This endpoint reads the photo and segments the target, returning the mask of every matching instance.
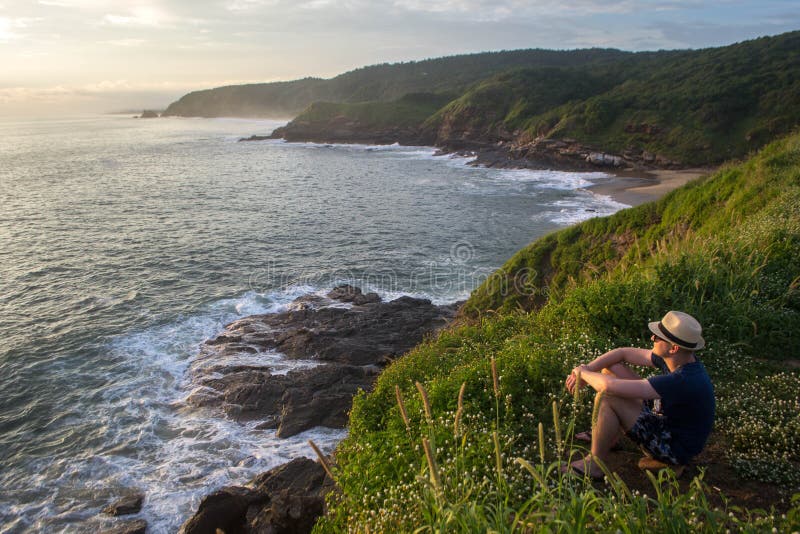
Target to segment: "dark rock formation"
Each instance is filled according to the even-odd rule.
[[[100,534],[145,534],[147,530],[147,523],[143,520],[135,520],[129,521],[122,522],[109,529],[100,531]]]
[[[541,137],[533,139],[526,134],[502,130],[472,131],[466,127],[454,128],[452,132],[446,128],[433,132],[412,128],[386,128],[378,130],[344,117],[338,117],[325,121],[295,120],[283,127],[275,129],[269,137],[257,136],[241,140],[260,140],[270,138],[282,138],[288,141],[306,141],[332,143],[351,143],[421,145],[433,145],[440,149],[439,154],[452,153],[475,156],[474,165],[489,167],[507,168],[554,169],[570,171],[605,169],[620,169],[683,168],[681,164],[668,158],[643,151],[630,149],[620,154],[609,153],[568,138],[561,139]],[[660,131],[657,126],[646,124],[626,125],[627,130],[655,134]]]
[[[247,138],[242,138],[238,139],[238,142],[261,141],[268,140],[272,138],[271,136],[264,136],[256,135],[254,134]]]
[[[344,285],[333,289],[326,298],[314,295],[300,297],[283,313],[248,316],[229,324],[223,333],[203,345],[194,370],[196,387],[187,400],[194,406],[219,406],[230,416],[240,420],[263,420],[261,428],[277,428],[278,437],[288,437],[316,426],[344,428],[353,397],[360,389],[370,390],[382,366],[421,342],[426,335],[444,326],[455,314],[456,306],[436,306],[427,300],[405,297],[384,303],[376,293],[363,294],[359,288]],[[267,366],[242,364],[249,356],[276,350],[289,359],[302,360],[306,367],[291,370],[283,374]],[[237,364],[225,364],[228,358],[237,358]]]
[[[329,120],[318,121],[294,120],[285,126],[275,129],[269,137],[273,139],[284,139],[288,141],[295,141],[327,143],[355,143],[378,144],[376,145],[398,143],[408,145],[420,145],[419,140],[422,134],[418,128],[392,126],[377,128],[347,117],[339,116]]]
[[[114,502],[103,509],[102,512],[109,515],[116,516],[128,515],[137,513],[141,510],[144,499],[144,494],[139,493],[123,497]]]
[[[342,285],[335,288],[327,294],[328,298],[341,301],[342,302],[352,302],[353,304],[360,305],[371,303],[380,302],[381,300],[377,293],[371,292],[365,295],[362,292],[360,288],[355,287],[348,285]]]
[[[218,528],[228,534],[244,533],[299,534],[310,532],[318,517],[323,514],[325,505],[324,496],[333,487],[321,465],[307,458],[298,458],[257,476],[245,486],[232,486],[223,488],[205,497],[201,502],[195,515],[185,522],[178,534],[215,534]]]
[[[262,419],[259,429],[277,428],[277,436],[287,437],[316,426],[345,427],[353,396],[361,389],[370,390],[383,365],[418,344],[425,336],[443,326],[454,316],[458,305],[435,306],[428,300],[405,297],[384,303],[376,293],[365,294],[358,288],[344,284],[335,288],[325,296],[306,295],[297,299],[282,313],[249,316],[229,324],[223,333],[204,344],[194,367],[196,388],[188,398],[188,403],[199,406],[220,406],[230,415],[239,419]],[[300,534],[310,532],[318,517],[324,513],[324,495],[334,486],[320,464],[306,458],[299,458],[253,478],[246,486],[232,486],[219,489],[202,500],[196,513],[180,529],[181,534],[215,534],[219,528],[226,533]],[[241,361],[265,351],[280,351],[287,358],[305,362],[309,367],[291,370],[284,374],[268,365],[249,365]],[[235,359],[237,363],[225,363],[228,358]]]
[[[144,110],[140,116],[139,118],[144,118],[142,119],[149,118],[158,118],[159,114],[155,111],[151,110]]]

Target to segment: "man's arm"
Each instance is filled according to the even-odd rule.
[[[661,398],[658,394],[647,379],[639,380],[631,380],[619,379],[609,375],[590,371],[588,365],[579,367],[581,380],[587,383],[599,392],[606,392],[624,398],[633,398],[647,400]]]
[[[605,353],[586,365],[579,366],[572,370],[565,383],[567,389],[570,393],[576,385],[575,376],[576,371],[581,367],[585,367],[587,371],[598,372],[610,368],[618,363],[623,362],[638,366],[653,367],[650,350],[630,347],[614,349]]]
[[[589,371],[595,372],[599,372],[616,364],[622,362],[645,367],[653,367],[650,355],[651,351],[647,349],[636,348],[632,347],[624,347],[611,350],[605,353],[586,365]]]

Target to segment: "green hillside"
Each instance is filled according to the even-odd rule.
[[[800,122],[800,31],[773,37],[767,37],[730,46],[704,50],[667,60],[649,72],[639,73],[604,93],[579,102],[572,102],[538,116],[532,115],[525,125],[530,136],[573,137],[618,153],[634,149],[658,153],[690,165],[716,163],[744,155],[780,135],[786,134]]]
[[[748,154],[775,138],[788,133],[800,122],[800,31],[719,48],[691,51],[625,54],[587,61],[504,70],[476,82],[448,103],[424,118],[420,112],[404,120],[403,127],[416,129],[417,143],[457,149],[465,145],[488,146],[501,141],[514,150],[523,151],[535,146],[538,139],[572,139],[591,149],[622,155],[635,162],[685,166],[710,165]],[[358,120],[361,141],[373,130],[384,129],[394,116],[403,116],[403,99],[382,103],[372,122],[353,115],[360,109],[344,104],[326,107],[331,121]],[[323,140],[331,126],[318,120],[314,130],[293,131],[298,124],[308,125],[310,108],[279,132],[295,139],[310,135]],[[447,84],[436,84],[432,89],[444,89]],[[460,87],[460,83],[449,86],[451,92]]]
[[[793,532],[800,526],[800,486],[800,371],[800,253],[800,134],[772,143],[743,164],[730,166],[673,192],[664,199],[550,234],[521,251],[473,295],[468,304],[471,316],[392,363],[380,376],[373,393],[357,396],[350,418],[350,434],[337,450],[334,474],[340,490],[330,494],[328,514],[317,525],[316,532],[716,532],[720,531]],[[685,310],[701,320],[708,348],[701,355],[716,387],[719,414],[712,438],[714,462],[680,483],[665,473],[649,479],[634,469],[601,485],[559,474],[557,462],[578,446],[572,434],[589,426],[591,395],[588,391],[574,397],[564,393],[563,380],[572,367],[619,345],[649,346],[646,323],[661,317],[669,309]],[[711,486],[737,493],[740,499],[756,498],[759,510],[737,507]]]
[[[163,114],[167,116],[191,116],[210,117],[231,116],[283,118],[296,115],[312,103],[320,101],[347,103],[396,100],[410,93],[461,93],[475,82],[493,74],[514,68],[542,66],[571,66],[612,61],[631,54],[617,50],[595,49],[560,51],[534,49],[470,54],[401,63],[368,66],[344,73],[331,79],[307,78],[295,81],[229,86],[189,93],[170,105]]]

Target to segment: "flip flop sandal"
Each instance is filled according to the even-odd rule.
[[[568,463],[561,466],[561,472],[566,474],[570,474],[581,477],[587,476],[586,475],[585,471],[569,463]],[[605,478],[605,474],[597,475],[591,475],[590,473],[589,478],[594,481],[603,481]]]

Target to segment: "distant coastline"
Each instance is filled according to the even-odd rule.
[[[513,151],[502,145],[482,146],[473,143],[473,148],[457,150],[439,146],[431,146],[439,155],[456,154],[468,157],[474,156],[473,165],[494,168],[556,170],[567,172],[607,172],[611,177],[608,181],[594,184],[586,188],[590,193],[612,197],[614,201],[631,206],[635,206],[655,200],[697,178],[715,172],[714,167],[680,168],[637,167],[617,168],[605,165],[596,165],[586,161],[586,156],[569,158],[561,157],[555,152],[548,155],[543,152],[538,154],[538,158],[513,156]],[[371,137],[367,132],[360,134],[356,133],[347,140],[321,140],[327,137],[312,135],[305,138],[291,137],[287,142],[329,142],[333,144],[365,143],[370,144],[389,144],[384,137]],[[281,127],[269,135],[254,135],[238,140],[242,142],[252,142],[276,139],[284,139],[285,127]],[[584,153],[593,154],[606,154],[601,151],[594,151],[584,148]],[[413,140],[405,144],[412,146],[425,146],[420,144],[414,144]]]

